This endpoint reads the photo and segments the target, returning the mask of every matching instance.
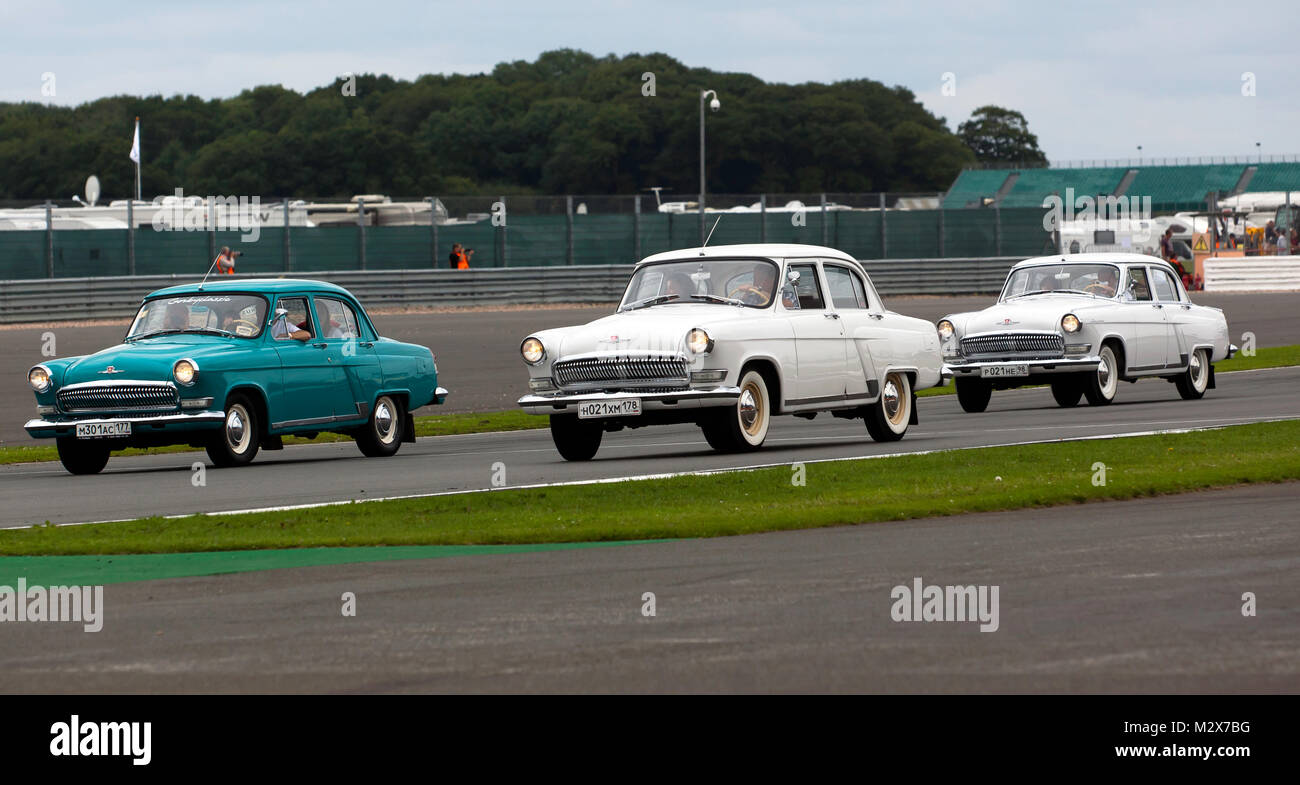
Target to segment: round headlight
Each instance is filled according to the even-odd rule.
[[[937,324],[937,330],[938,334],[942,339],[946,340],[952,337],[954,333],[954,328],[951,322],[945,319],[946,320],[940,320]]]
[[[712,345],[712,341],[707,332],[702,329],[696,328],[688,332],[686,339],[687,346],[691,352],[698,354],[708,351]]]
[[[523,342],[521,346],[521,354],[526,363],[533,365],[539,364],[545,355],[545,350],[543,345],[540,340],[530,337]]]
[[[38,365],[29,370],[28,381],[32,388],[38,392],[43,392],[49,389],[51,382],[51,376],[48,368],[42,365]]]
[[[1067,314],[1062,318],[1061,323],[1062,328],[1065,332],[1070,333],[1077,332],[1080,328],[1080,321],[1074,314]]]
[[[173,367],[173,375],[176,382],[185,386],[189,386],[193,384],[198,371],[197,365],[191,360],[187,359],[183,359],[176,362]]]

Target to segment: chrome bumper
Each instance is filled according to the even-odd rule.
[[[435,391],[434,400],[435,404],[444,404],[449,393],[448,389],[438,386]]]
[[[580,404],[589,402],[617,400],[632,398],[640,399],[643,411],[669,410],[688,408],[702,408],[734,404],[740,395],[740,387],[717,387],[705,389],[693,389],[671,392],[641,393],[634,391],[615,393],[566,393],[562,392],[525,395],[518,400],[518,404],[525,412],[542,415],[576,413]]]
[[[979,361],[944,363],[943,375],[958,378],[981,376],[981,369],[991,367],[1028,366],[1029,376],[1034,376],[1095,370],[1101,361],[1096,355],[1077,358],[1065,358],[1041,360],[1015,360]],[[994,378],[1025,378],[1023,377],[990,377]]]
[[[157,432],[212,427],[218,427],[225,419],[225,413],[221,411],[201,411],[190,413],[164,414],[149,416],[100,417],[57,420],[33,419],[24,424],[24,428],[32,438],[53,438],[59,436],[74,435],[76,426],[81,423],[94,424],[105,424],[127,422],[131,423],[134,436],[148,431],[137,432],[137,428],[150,428]]]

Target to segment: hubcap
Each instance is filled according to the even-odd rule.
[[[1103,355],[1099,364],[1097,372],[1099,385],[1103,388],[1108,387],[1110,376],[1110,368],[1107,356]]]
[[[234,452],[243,452],[247,445],[248,435],[247,421],[242,407],[236,406],[231,409],[226,418],[226,434],[229,446]]]
[[[1190,366],[1191,376],[1195,387],[1199,390],[1205,382],[1204,373],[1205,367],[1202,358],[1202,353],[1198,351],[1192,354],[1190,361]]]
[[[394,420],[391,407],[386,399],[379,402],[375,411],[375,424],[376,430],[381,440],[386,441],[390,440],[392,435],[394,424]]]
[[[742,429],[751,436],[755,436],[763,429],[763,395],[756,385],[751,382],[744,386],[738,401],[738,413]]]
[[[892,422],[897,423],[902,407],[898,388],[892,375],[887,380],[884,386],[882,397],[885,415]]]

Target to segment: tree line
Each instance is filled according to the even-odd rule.
[[[715,89],[723,106],[707,115],[707,173],[711,193],[944,191],[964,166],[979,160],[1029,160],[1041,154],[1020,113],[986,106],[954,133],[907,89],[866,79],[792,85],[767,83],[751,75],[690,68],[663,53],[598,56],[570,49],[545,52],[534,61],[502,62],[486,75],[426,75],[409,82],[378,74],[342,78],[304,94],[277,86],[257,86],[231,98],[207,100],[194,96],[113,96],[70,108],[32,103],[0,103],[0,199],[65,198],[80,191],[87,174],[100,177],[105,199],[126,197],[134,187],[134,165],[128,158],[134,117],[141,117],[145,198],[183,188],[190,194],[238,194],[327,198],[372,192],[411,197],[432,194],[579,194],[634,193],[654,185],[687,197],[698,189],[698,115],[700,90]]]

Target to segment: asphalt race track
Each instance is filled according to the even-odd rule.
[[[90,634],[76,624],[0,624],[0,689],[7,693],[164,692],[962,692],[1293,693],[1300,689],[1300,543],[1293,511],[1300,483],[1146,499],[850,527],[591,549],[285,569],[246,574],[107,585],[102,631]],[[920,577],[926,584],[999,586],[998,630],[986,633],[970,622],[896,622],[891,619],[891,589]],[[356,617],[342,617],[339,600],[345,591],[356,594]],[[1258,616],[1241,614],[1242,593],[1257,595]],[[656,616],[641,615],[643,592],[655,593]]]
[[[1159,379],[1121,385],[1115,405],[1061,410],[1045,388],[996,392],[987,413],[972,415],[961,411],[954,395],[918,399],[919,422],[900,443],[873,443],[860,420],[775,418],[763,450],[743,455],[716,454],[707,446],[699,429],[690,425],[637,429],[608,434],[594,462],[568,463],[558,457],[547,430],[424,438],[387,459],[366,459],[351,442],[299,446],[261,454],[251,466],[234,469],[207,468],[204,488],[191,484],[191,466],[207,457],[201,452],[113,458],[101,475],[73,477],[56,462],[0,466],[0,528],[45,522],[66,523],[235,510],[491,488],[495,463],[504,463],[507,486],[575,481],[993,445],[1161,430],[1210,427],[1268,420],[1300,418],[1300,367],[1220,374],[1217,388],[1198,401],[1182,401],[1173,386]]]
[[[431,346],[438,359],[441,385],[452,391],[446,406],[426,409],[420,413],[508,410],[526,390],[527,373],[518,355],[519,342],[531,331],[591,321],[612,311],[612,306],[571,308],[529,308],[500,311],[468,311],[414,314],[375,314],[376,327],[387,337]],[[7,327],[0,330],[0,445],[35,443],[22,431],[22,424],[34,416],[34,400],[25,380],[28,369],[42,360],[43,334],[53,331],[58,357],[91,353],[119,342],[126,330],[126,323],[110,325],[80,326]],[[1234,342],[1240,344],[1242,332],[1253,331],[1259,347],[1300,344],[1295,324],[1296,305],[1300,300],[1295,294],[1195,294],[1195,303],[1224,308]],[[884,300],[891,310],[933,321],[951,313],[987,307],[995,298],[987,297],[891,297]]]

